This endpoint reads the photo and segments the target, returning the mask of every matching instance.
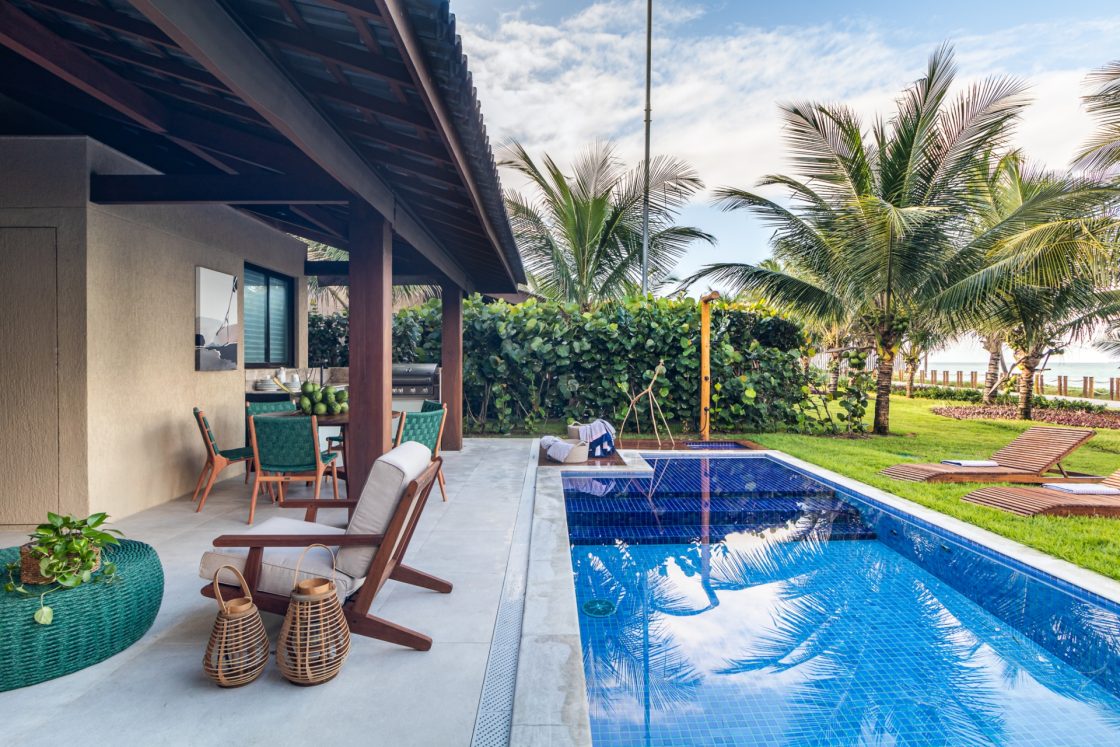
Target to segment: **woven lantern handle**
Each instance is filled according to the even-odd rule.
[[[332,585],[336,585],[336,560],[334,551],[329,547],[320,543],[314,543],[306,547],[301,553],[296,565],[293,582],[293,586],[299,584],[299,576],[301,564],[309,550],[315,547],[319,547],[327,551],[331,558],[331,565],[332,567],[330,580]]]
[[[228,569],[236,576],[240,584],[243,597],[252,598],[251,592],[243,575],[235,566],[226,564],[220,567],[215,571],[212,584],[215,598],[222,613],[227,613],[227,602],[222,596],[220,588],[219,577],[223,570]]]

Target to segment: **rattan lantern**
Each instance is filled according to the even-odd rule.
[[[350,650],[350,631],[337,594],[334,579],[334,554],[327,546],[315,544],[304,549],[296,568],[295,583],[277,643],[277,664],[282,674],[291,682],[305,686],[321,684],[335,678]],[[316,578],[299,580],[299,568],[306,553],[313,547],[321,547],[332,555],[332,579]]]
[[[239,687],[253,681],[260,676],[269,657],[269,642],[260,613],[253,601],[245,579],[238,569],[230,565],[224,565],[214,574],[213,589],[219,609],[204,656],[203,665],[206,675],[220,687]],[[227,568],[239,579],[243,596],[227,601],[222,598],[218,576]]]

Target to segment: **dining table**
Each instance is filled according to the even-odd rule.
[[[342,466],[336,468],[338,477],[345,483],[347,496],[351,495],[346,466],[349,462],[347,433],[350,417],[348,413],[316,415],[316,422],[319,427],[339,427],[342,446]],[[297,410],[290,412],[284,412],[262,413],[256,417],[307,417],[303,412]],[[395,434],[401,412],[393,411],[392,415],[391,432]]]

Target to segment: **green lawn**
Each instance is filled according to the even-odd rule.
[[[891,408],[891,436],[852,439],[795,435],[782,433],[745,434],[750,439],[989,530],[1113,578],[1120,579],[1120,520],[1082,517],[1023,517],[961,501],[961,497],[977,487],[971,484],[926,484],[897,481],[878,474],[880,469],[902,461],[936,462],[946,458],[987,458],[1028,426],[1016,421],[959,421],[932,414],[929,408],[945,403],[894,397]],[[1102,430],[1064,464],[1068,469],[1105,475],[1120,467],[1120,431]]]

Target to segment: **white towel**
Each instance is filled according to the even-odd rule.
[[[996,467],[1000,466],[998,462],[987,460],[942,460],[942,464],[959,466],[962,467]]]
[[[541,438],[541,446],[545,451],[548,458],[554,461],[563,463],[576,445],[554,436],[545,436]]]
[[[615,434],[615,430],[609,422],[603,419],[598,419],[589,424],[579,426],[579,436],[581,441],[591,443],[608,432],[613,440]]]
[[[1112,487],[1097,483],[1046,483],[1042,487],[1078,495],[1092,495],[1113,496],[1120,495],[1120,490]]]

